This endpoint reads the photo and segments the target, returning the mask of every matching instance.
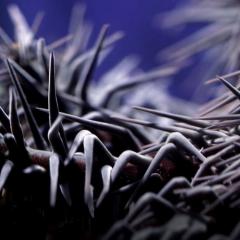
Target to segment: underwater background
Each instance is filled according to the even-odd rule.
[[[199,26],[191,25],[184,29],[162,29],[158,17],[167,13],[168,11],[182,6],[187,1],[167,0],[160,1],[156,0],[147,1],[141,0],[124,0],[120,1],[106,0],[102,1],[92,0],[79,1],[75,0],[43,0],[39,1],[25,0],[0,0],[0,26],[4,29],[12,36],[12,24],[8,15],[7,6],[13,3],[17,4],[30,24],[34,21],[34,19],[39,12],[44,12],[44,18],[37,34],[38,37],[43,36],[48,43],[67,35],[72,9],[75,4],[80,3],[86,5],[86,12],[85,17],[93,26],[93,33],[89,42],[89,46],[92,46],[97,36],[102,25],[106,23],[110,25],[109,33],[121,30],[125,33],[124,38],[116,44],[115,48],[97,71],[99,75],[115,65],[122,59],[127,56],[133,56],[139,58],[139,67],[146,71],[155,68],[165,63],[165,59],[159,57],[162,50],[172,45],[195,30]],[[205,102],[210,96],[206,94],[203,94],[202,85],[203,80],[196,76],[196,72],[188,69],[179,72],[168,84],[168,90],[171,95],[199,103]],[[208,66],[209,62],[205,61],[201,69]]]

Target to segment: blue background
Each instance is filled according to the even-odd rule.
[[[160,30],[155,21],[158,15],[183,3],[185,1],[169,0],[123,0],[119,1],[115,0],[83,0],[78,2],[83,2],[87,6],[86,15],[86,19],[94,24],[94,31],[91,40],[95,40],[102,25],[106,23],[110,24],[110,32],[114,32],[118,30],[122,30],[126,33],[124,39],[117,43],[117,46],[107,59],[101,71],[104,71],[128,55],[136,55],[141,58],[140,67],[145,70],[149,70],[157,67],[161,64],[157,55],[161,50],[177,41],[176,37],[181,38],[181,34],[186,34],[186,32],[179,34],[172,30]],[[0,24],[11,34],[11,25],[6,8],[10,3],[16,3],[19,7],[26,17],[29,23],[33,22],[34,18],[39,11],[45,11],[44,19],[38,33],[38,36],[44,36],[49,43],[67,34],[72,7],[77,1],[73,0],[0,0]],[[198,85],[198,80],[194,77],[192,81],[186,81],[182,84],[186,75],[183,73],[173,79],[173,83],[169,90],[174,95],[187,99],[191,99],[194,91]]]

